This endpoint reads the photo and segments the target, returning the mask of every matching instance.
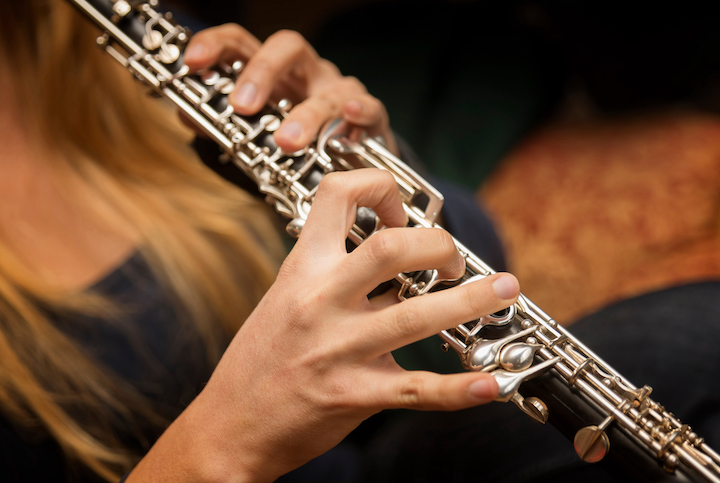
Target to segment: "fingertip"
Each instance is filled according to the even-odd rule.
[[[297,121],[283,122],[281,126],[274,134],[274,138],[277,145],[286,152],[294,152],[304,147],[303,136],[304,130],[302,124]]]
[[[243,84],[233,92],[230,98],[231,103],[236,110],[242,114],[249,114],[253,112],[254,105],[256,104],[258,97],[258,90],[254,83],[247,82]]]
[[[507,273],[503,273],[491,283],[497,297],[503,300],[512,300],[518,297],[519,293],[519,282],[514,275]]]
[[[202,64],[205,59],[207,55],[208,50],[205,45],[201,43],[196,41],[189,46],[186,50],[183,57],[185,64],[192,68],[196,68]]]
[[[478,404],[484,404],[493,401],[497,396],[499,392],[499,387],[495,378],[488,374],[481,378],[476,380],[469,385],[467,391],[469,396]]]
[[[462,277],[466,272],[466,260],[464,256],[457,250],[457,255],[454,262],[455,262],[450,271],[451,273],[450,278],[456,279]]]

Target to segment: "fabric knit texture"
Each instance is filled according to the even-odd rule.
[[[560,125],[545,128],[529,138],[501,163],[478,193],[493,217],[506,246],[509,268],[520,279],[522,292],[560,322],[566,324],[619,300],[680,284],[720,279],[720,243],[718,230],[720,193],[720,118],[704,114],[666,113],[611,121]]]

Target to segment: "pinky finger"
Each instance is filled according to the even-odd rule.
[[[389,385],[383,393],[387,395],[388,400],[382,402],[387,408],[402,408],[420,410],[439,410],[450,411],[464,409],[493,401],[497,397],[499,389],[497,383],[492,375],[484,373],[438,374],[421,371],[405,371],[397,373],[394,377],[387,380]]]

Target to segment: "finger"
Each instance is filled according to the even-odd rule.
[[[378,131],[387,129],[389,126],[389,120],[387,112],[384,106],[380,101],[369,94],[364,94],[345,103],[342,110],[343,118],[352,124],[366,128],[369,132],[373,130]]]
[[[400,272],[437,269],[441,279],[456,279],[464,274],[465,262],[448,231],[437,228],[398,228],[381,230],[369,238],[348,255],[343,265],[343,273],[338,276],[339,283],[334,288],[339,291],[338,296],[344,299],[366,295],[382,282],[392,279]],[[352,278],[351,283],[343,283],[343,278]]]
[[[321,254],[330,254],[345,253],[345,242],[356,216],[357,207],[362,206],[372,208],[383,223],[390,227],[406,226],[408,218],[403,209],[398,187],[393,176],[389,172],[377,169],[360,169],[347,172],[336,172],[325,175],[320,184],[298,243],[305,246],[305,249]]]
[[[384,374],[376,379],[382,386],[378,392],[380,400],[376,401],[379,406],[385,408],[402,408],[420,410],[437,410],[450,411],[463,409],[491,402],[498,394],[498,385],[492,375],[485,373],[438,374],[422,371],[399,371],[392,375]]]
[[[391,288],[391,289],[379,295],[369,298],[369,302],[372,307],[378,309],[399,303],[399,300],[397,296],[397,291]]]
[[[304,82],[312,78],[318,63],[318,57],[315,52],[300,34],[290,31],[281,31],[270,36],[267,40],[248,61],[245,67],[238,78],[237,87],[230,97],[230,102],[238,113],[248,115],[258,112],[265,104],[269,98],[271,93],[281,78],[287,75],[292,71]]]
[[[399,304],[385,308],[377,312],[377,317],[362,324],[356,331],[358,350],[364,351],[374,357],[428,337],[448,328],[471,321],[506,308],[515,303],[519,294],[519,284],[513,275],[505,273],[491,275],[475,282],[411,298]]]
[[[326,66],[324,61],[318,61],[322,63],[318,68],[317,78],[324,78],[315,82],[310,93],[310,97],[294,107],[274,136],[276,143],[287,152],[294,152],[309,144],[327,121],[340,117],[343,112],[343,107],[348,100],[365,95],[365,87],[354,77],[337,77],[335,66]],[[381,114],[377,112],[374,105],[373,111],[360,116],[365,121],[375,129],[374,122],[381,122]],[[378,119],[367,119],[372,116]]]
[[[377,99],[369,94],[365,94],[349,101],[343,106],[342,113],[343,118],[351,124],[360,128],[350,135],[351,139],[357,142],[361,140],[363,133],[373,137],[382,137],[387,148],[392,152],[397,155],[398,151],[394,136],[390,128],[389,118],[384,105]]]
[[[235,24],[226,24],[203,30],[194,35],[187,47],[183,58],[186,65],[193,71],[209,68],[221,62],[231,62],[238,59],[245,60],[250,58],[257,52],[261,45],[259,40],[243,28]]]

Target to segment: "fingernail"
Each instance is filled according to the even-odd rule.
[[[251,83],[247,83],[242,85],[235,95],[235,101],[236,105],[244,107],[250,107],[254,102],[256,98],[257,94],[257,90],[255,86]]]
[[[518,283],[514,277],[508,275],[504,275],[495,280],[492,284],[495,294],[501,299],[511,299],[515,297],[518,293],[519,289]]]
[[[204,53],[205,49],[203,45],[198,43],[196,43],[191,46],[185,51],[185,60],[196,60],[202,57]]]
[[[489,401],[494,400],[497,395],[498,389],[498,385],[494,378],[488,377],[476,381],[471,384],[468,389],[468,393],[473,397],[483,401]]]
[[[277,133],[283,137],[289,140],[295,140],[299,138],[302,132],[302,127],[298,121],[294,121],[289,123],[285,124],[279,129]]]

